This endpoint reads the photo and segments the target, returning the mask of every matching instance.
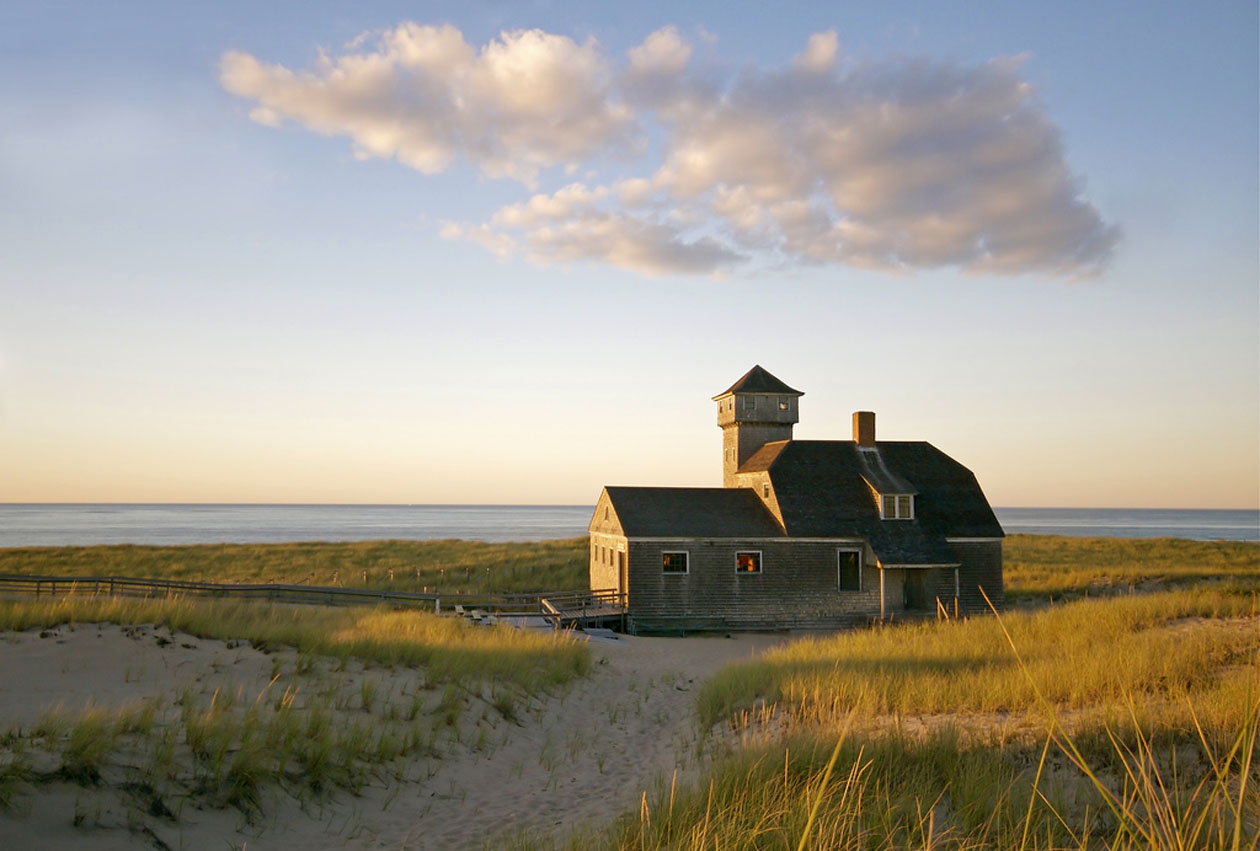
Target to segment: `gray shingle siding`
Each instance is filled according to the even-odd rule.
[[[590,524],[592,547],[590,578],[593,587],[618,587],[627,593],[631,621],[641,628],[705,628],[838,626],[880,616],[883,581],[882,614],[895,618],[909,600],[930,614],[938,601],[953,609],[956,571],[959,613],[975,616],[989,610],[979,590],[983,588],[998,607],[1003,605],[1001,540],[1003,532],[972,472],[927,442],[874,440],[874,415],[867,412],[862,448],[853,441],[804,441],[790,439],[800,393],[757,366],[718,397],[718,424],[724,429],[724,488],[606,487]],[[837,551],[848,544],[863,550],[863,581],[860,591],[839,591]],[[735,553],[744,549],[762,552],[762,571],[756,575],[735,572]],[[688,552],[690,565],[686,574],[662,571],[662,552]],[[884,519],[880,514],[881,496],[897,496],[897,519]],[[628,555],[625,574],[609,555],[610,548]]]

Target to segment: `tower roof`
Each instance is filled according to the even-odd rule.
[[[753,393],[804,396],[803,392],[792,389],[759,365],[755,365],[729,388],[716,396],[712,397],[714,400],[730,394],[739,393]]]

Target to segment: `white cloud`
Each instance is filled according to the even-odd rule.
[[[835,64],[839,45],[837,33],[833,30],[811,34],[805,51],[795,57],[793,61],[796,66],[814,72],[824,72],[830,70]]]
[[[466,43],[458,29],[407,23],[380,34],[371,50],[332,57],[322,55],[313,71],[297,73],[281,66],[264,64],[248,54],[231,50],[221,59],[220,80],[226,89],[260,104],[250,116],[272,127],[285,117],[324,135],[350,137],[359,156],[394,158],[426,174],[444,170],[458,153],[489,175],[533,182],[541,169],[559,165],[577,165],[608,150],[625,148],[634,134],[633,115],[610,96],[611,66],[594,41],[578,44],[566,37],[533,30],[505,32],[478,51]]]
[[[442,236],[474,241],[503,256],[521,254],[538,263],[598,262],[655,274],[708,274],[768,267],[842,264],[900,272],[940,267],[990,274],[1040,273],[1075,277],[1096,273],[1107,265],[1120,235],[1087,200],[1064,158],[1060,135],[1022,76],[1023,56],[974,65],[924,59],[842,63],[834,30],[810,35],[803,51],[781,68],[746,67],[725,79],[692,67],[692,47],[673,26],[660,28],[627,52],[627,62],[618,70],[597,45],[535,30],[507,32],[477,51],[453,28],[404,24],[377,37],[370,49],[319,59],[313,71],[295,72],[234,51],[222,57],[223,86],[256,102],[250,117],[271,127],[289,119],[323,134],[348,136],[361,156],[392,157],[427,174],[441,170],[461,156],[492,177],[510,177],[534,185],[543,173],[598,175],[614,155],[629,155],[640,128],[654,120],[663,133],[659,159],[638,174],[596,183],[573,183],[504,207],[478,225],[448,225]]]
[[[681,38],[676,28],[671,25],[651,33],[644,42],[628,51],[632,71],[640,73],[654,73],[677,74],[685,69],[691,57],[692,47]]]

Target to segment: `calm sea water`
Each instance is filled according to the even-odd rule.
[[[487,541],[530,541],[584,536],[592,511],[591,506],[521,506],[275,505],[66,504],[0,504],[0,547],[114,544],[264,543],[268,542],[454,538]],[[1007,532],[1112,537],[1168,537],[1260,541],[1260,511],[997,508],[997,517]]]

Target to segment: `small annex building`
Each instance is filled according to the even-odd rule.
[[[590,524],[589,580],[592,590],[616,589],[633,632],[843,626],[922,613],[977,614],[988,610],[982,590],[997,607],[1002,607],[1002,529],[972,472],[927,442],[877,441],[874,412],[853,414],[853,440],[805,441],[792,439],[801,394],[759,366],[714,398],[723,435],[723,488],[604,487]]]

